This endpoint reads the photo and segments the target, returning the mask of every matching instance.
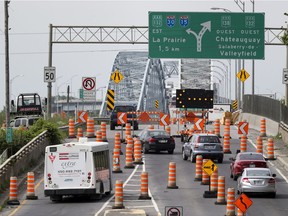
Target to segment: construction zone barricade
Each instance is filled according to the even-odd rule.
[[[7,202],[8,205],[20,205],[20,203],[18,199],[18,190],[17,181],[17,177],[13,176],[11,176],[10,179],[9,197],[9,200]]]
[[[214,129],[215,135],[216,135],[220,138],[221,138],[220,131],[220,119],[215,119],[214,124]]]
[[[230,145],[230,119],[226,119],[225,121],[224,132],[224,136],[223,151],[224,154],[231,154]]]
[[[227,203],[225,199],[225,176],[218,176],[218,182],[217,195],[217,199],[215,203],[217,205],[226,205]]]
[[[116,132],[114,136],[114,147],[115,149],[119,149],[120,153],[120,155],[123,155],[123,152],[121,150],[121,142],[120,133],[118,132]]]
[[[170,162],[169,165],[168,179],[168,183],[167,188],[170,189],[178,189],[178,186],[176,184],[176,163],[174,162]]]
[[[241,154],[242,152],[246,152],[247,150],[247,139],[246,135],[242,135],[240,141],[240,150]]]
[[[112,206],[112,209],[122,209],[126,207],[123,204],[123,181],[121,180],[116,180],[115,187],[115,199],[114,206]]]
[[[140,193],[141,191],[139,198],[140,200],[147,199],[151,199],[151,198],[148,193],[148,172],[142,172],[141,175],[141,182]]]
[[[39,197],[35,195],[35,185],[34,172],[28,172],[27,175],[27,188],[26,199],[33,200],[39,199],[37,198]]]

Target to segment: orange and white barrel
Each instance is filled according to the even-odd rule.
[[[142,153],[141,142],[137,137],[134,141],[134,164],[143,164],[142,159]]]
[[[214,123],[214,127],[215,135],[216,135],[220,138],[221,138],[220,131],[220,120],[219,119],[215,119]]]
[[[120,149],[116,148],[118,149],[114,148],[113,153],[113,168],[112,172],[115,173],[122,173],[122,171],[120,167]]]
[[[195,167],[196,165],[195,169],[196,167],[195,172],[196,172],[195,176],[194,181],[202,181],[202,165],[203,159],[202,155],[197,155],[196,158],[196,163]]]
[[[105,142],[107,142],[106,129],[106,122],[101,122],[101,126],[100,126],[102,134],[102,140]]]
[[[115,140],[114,138],[114,149],[119,149],[121,155],[121,142],[120,133],[118,132],[116,132],[114,136]]]
[[[207,172],[203,169],[202,170],[202,178],[201,185],[209,185],[209,176]],[[203,159],[203,160],[202,164],[205,165],[208,161],[208,159]]]
[[[235,189],[233,188],[228,188],[227,191],[227,199],[226,212],[226,216],[235,216]]]
[[[69,136],[67,137],[72,138],[76,138],[75,133],[75,127],[74,120],[73,119],[69,119],[69,125],[68,123],[69,132]]]
[[[127,144],[127,136],[131,135],[131,124],[130,123],[126,123],[125,128],[125,141]]]
[[[80,137],[83,137],[83,132],[82,128],[78,128],[77,131],[77,139],[78,141]]]
[[[94,119],[92,118],[88,118],[87,121],[86,136],[89,138],[94,138],[95,136],[94,121]]]
[[[97,130],[96,133],[96,142],[102,142],[103,141],[102,138],[102,131],[101,130]]]
[[[11,176],[10,179],[9,197],[9,201],[8,199],[7,204],[15,205],[19,205],[20,203],[18,199],[18,190],[17,181],[17,177],[13,176]]]
[[[244,214],[238,207],[237,210],[237,216],[244,216]]]
[[[133,161],[133,144],[127,143],[126,145],[125,160],[125,167],[123,168],[127,169],[130,169],[134,168]]]
[[[256,152],[259,153],[263,154],[263,141],[261,136],[258,136],[257,139]]]
[[[240,144],[240,152],[246,152],[247,150],[247,139],[246,135],[243,134],[241,137]]]
[[[276,159],[274,157],[274,139],[272,138],[268,138],[267,149],[267,159],[272,160]]]
[[[217,205],[226,205],[225,194],[225,176],[218,176],[218,186],[217,195],[217,199],[215,203]]]
[[[210,181],[210,191],[215,192],[217,192],[218,186],[218,169],[217,169],[211,174]]]
[[[266,119],[265,118],[261,118],[260,123],[260,136],[263,137],[267,137],[266,132]]]
[[[121,180],[116,180],[115,187],[115,199],[114,206],[111,207],[114,209],[121,209],[125,208],[123,204],[123,181]]]
[[[27,188],[26,199],[29,199],[34,200],[38,199],[38,196],[35,196],[35,185],[34,172],[28,172],[27,175]]]
[[[151,199],[151,198],[148,193],[148,172],[142,172],[141,175],[141,180],[140,193],[141,191],[139,198],[140,199]]]
[[[168,183],[167,188],[170,189],[178,189],[178,186],[176,184],[176,163],[174,162],[170,162],[169,165],[168,179]]]

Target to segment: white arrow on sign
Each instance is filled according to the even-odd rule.
[[[247,125],[249,123],[245,122],[243,123],[242,124],[239,128],[239,130],[243,133],[241,134],[247,135],[245,129],[244,129]]]
[[[86,122],[85,117],[84,119],[84,114],[85,116],[86,112],[82,112],[79,116],[79,118],[82,122]]]
[[[202,120],[203,119],[198,119],[196,123],[195,121],[195,125],[197,129],[198,130],[202,130],[202,128],[200,124],[201,124]]]
[[[166,114],[164,114],[160,120],[164,126],[168,126],[168,124],[165,120],[168,115]]]
[[[122,123],[120,124],[125,124],[126,123],[122,118],[124,117],[126,113],[124,113],[124,112],[120,114],[118,120]]]

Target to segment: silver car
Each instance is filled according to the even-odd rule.
[[[272,174],[270,169],[268,168],[245,168],[243,171],[242,175],[238,179],[237,192],[238,194],[243,193],[266,193],[270,194],[273,199],[276,195],[276,179],[275,181],[276,174]]]
[[[214,134],[201,133],[199,134],[194,134],[188,138],[188,140],[183,144],[182,151],[182,156],[183,160],[187,160],[189,156],[192,163],[193,161],[193,164],[196,160],[196,156],[201,154],[203,158],[212,159],[212,160],[216,159],[220,163],[224,162],[223,161],[224,154],[223,153],[223,147],[220,140],[218,136]]]

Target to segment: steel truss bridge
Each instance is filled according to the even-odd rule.
[[[202,60],[192,60],[187,59],[179,61],[168,61],[164,62],[159,59],[148,59],[148,52],[119,52],[112,67],[111,74],[117,69],[126,77],[119,84],[115,84],[110,78],[107,89],[114,89],[115,93],[115,103],[128,101],[136,104],[139,110],[156,111],[160,111],[168,113],[168,102],[167,91],[165,87],[165,80],[172,75],[180,75],[180,84],[184,89],[187,85],[191,88],[191,81],[195,80],[195,74],[188,71],[191,66],[196,67],[196,74],[199,70],[208,72],[201,77],[197,77],[197,83],[198,87],[209,86],[210,74],[209,64]],[[88,44],[148,44],[148,26],[54,26],[50,23],[50,41],[48,66],[52,68],[52,44],[77,44],[81,43]],[[282,27],[280,28],[265,28],[265,45],[284,45],[281,40],[281,37],[287,29]],[[51,90],[52,84],[48,85],[48,114],[51,113]],[[105,115],[106,109],[105,97],[101,109],[101,115]],[[159,108],[154,107],[156,99],[159,103]],[[178,69],[180,64],[182,69]]]

